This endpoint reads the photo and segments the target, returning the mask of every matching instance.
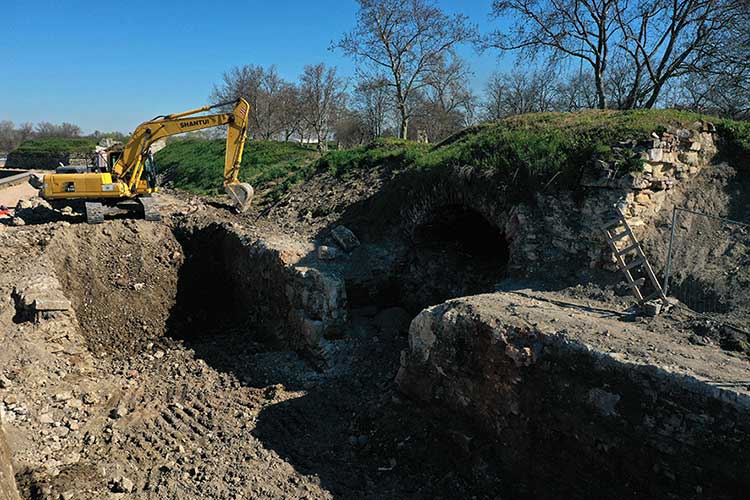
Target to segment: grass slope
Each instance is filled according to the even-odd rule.
[[[616,164],[620,174],[641,170],[642,161],[627,141],[648,139],[653,132],[660,133],[670,128],[687,128],[704,119],[715,124],[722,140],[720,146],[725,159],[734,160],[738,167],[744,167],[750,157],[750,123],[707,117],[696,113],[673,110],[600,111],[595,110],[571,113],[541,113],[516,116],[494,123],[488,123],[470,127],[431,147],[399,140],[381,139],[369,145],[342,151],[330,152],[309,168],[308,172],[325,169],[339,176],[347,176],[359,169],[375,166],[395,167],[396,173],[431,173],[435,175],[455,167],[472,167],[492,176],[492,182],[510,187],[509,194],[522,198],[545,187],[570,188],[577,186],[583,170],[594,157]],[[401,176],[406,181],[419,181],[420,175]]]
[[[637,110],[633,111],[587,111],[571,113],[545,113],[516,116],[497,122],[470,127],[434,146],[390,138],[381,138],[369,144],[345,150],[332,150],[319,159],[314,151],[292,143],[258,142],[248,143],[243,161],[242,179],[267,192],[266,198],[274,201],[292,186],[324,170],[344,179],[362,169],[386,168],[395,174],[416,174],[400,177],[406,182],[421,182],[421,174],[436,175],[456,167],[468,167],[484,171],[492,177],[492,182],[507,186],[510,193],[520,198],[547,187],[568,188],[578,185],[581,173],[593,157],[616,163],[621,174],[643,168],[639,156],[625,141],[642,140],[673,127],[690,127],[702,118],[715,123],[722,139],[722,153],[729,159],[740,159],[739,167],[750,159],[750,123],[736,122],[675,110]],[[224,147],[223,141],[188,140],[171,144],[157,155],[157,163],[163,171],[170,171],[176,187],[200,193],[218,193],[221,189]]]
[[[221,139],[212,140],[190,139],[171,143],[156,154],[156,163],[159,170],[174,187],[201,194],[217,194],[222,192],[225,146],[225,140]],[[319,156],[315,151],[295,143],[288,143],[269,141],[248,141],[245,147],[240,175],[240,179],[251,184],[256,190],[261,192],[281,183]]]

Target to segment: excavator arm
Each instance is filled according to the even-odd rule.
[[[227,135],[223,184],[225,190],[233,201],[238,211],[243,212],[249,208],[253,195],[253,188],[248,184],[239,182],[238,177],[247,132],[249,115],[249,104],[240,97],[238,100],[200,108],[180,113],[157,117],[138,126],[125,146],[122,155],[112,167],[113,180],[125,183],[130,193],[137,193],[143,190],[141,179],[145,168],[150,146],[158,140],[170,136],[224,125],[228,126]],[[234,103],[233,111],[226,113],[200,115],[205,112]]]

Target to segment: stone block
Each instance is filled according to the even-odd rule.
[[[661,162],[664,156],[664,152],[662,148],[653,148],[648,151],[648,160],[654,162]]]
[[[35,300],[33,304],[33,309],[39,312],[46,311],[66,311],[71,309],[71,304],[69,300],[57,297],[40,297]]]
[[[350,251],[359,246],[360,242],[353,232],[344,226],[338,226],[332,230],[331,235],[334,240],[340,247],[346,251]]]
[[[317,255],[318,259],[323,260],[334,260],[340,257],[341,253],[339,249],[334,246],[330,246],[322,245],[317,248]]]

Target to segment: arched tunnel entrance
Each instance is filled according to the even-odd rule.
[[[402,302],[411,310],[417,311],[427,306],[437,304],[451,298],[493,291],[494,285],[505,277],[510,254],[508,242],[503,231],[491,223],[481,213],[462,205],[447,205],[434,210],[426,220],[414,228],[411,246],[403,262],[400,274]]]

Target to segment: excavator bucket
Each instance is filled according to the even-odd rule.
[[[232,200],[238,212],[243,214],[250,207],[254,194],[254,190],[250,184],[244,183],[225,184],[225,191]]]

